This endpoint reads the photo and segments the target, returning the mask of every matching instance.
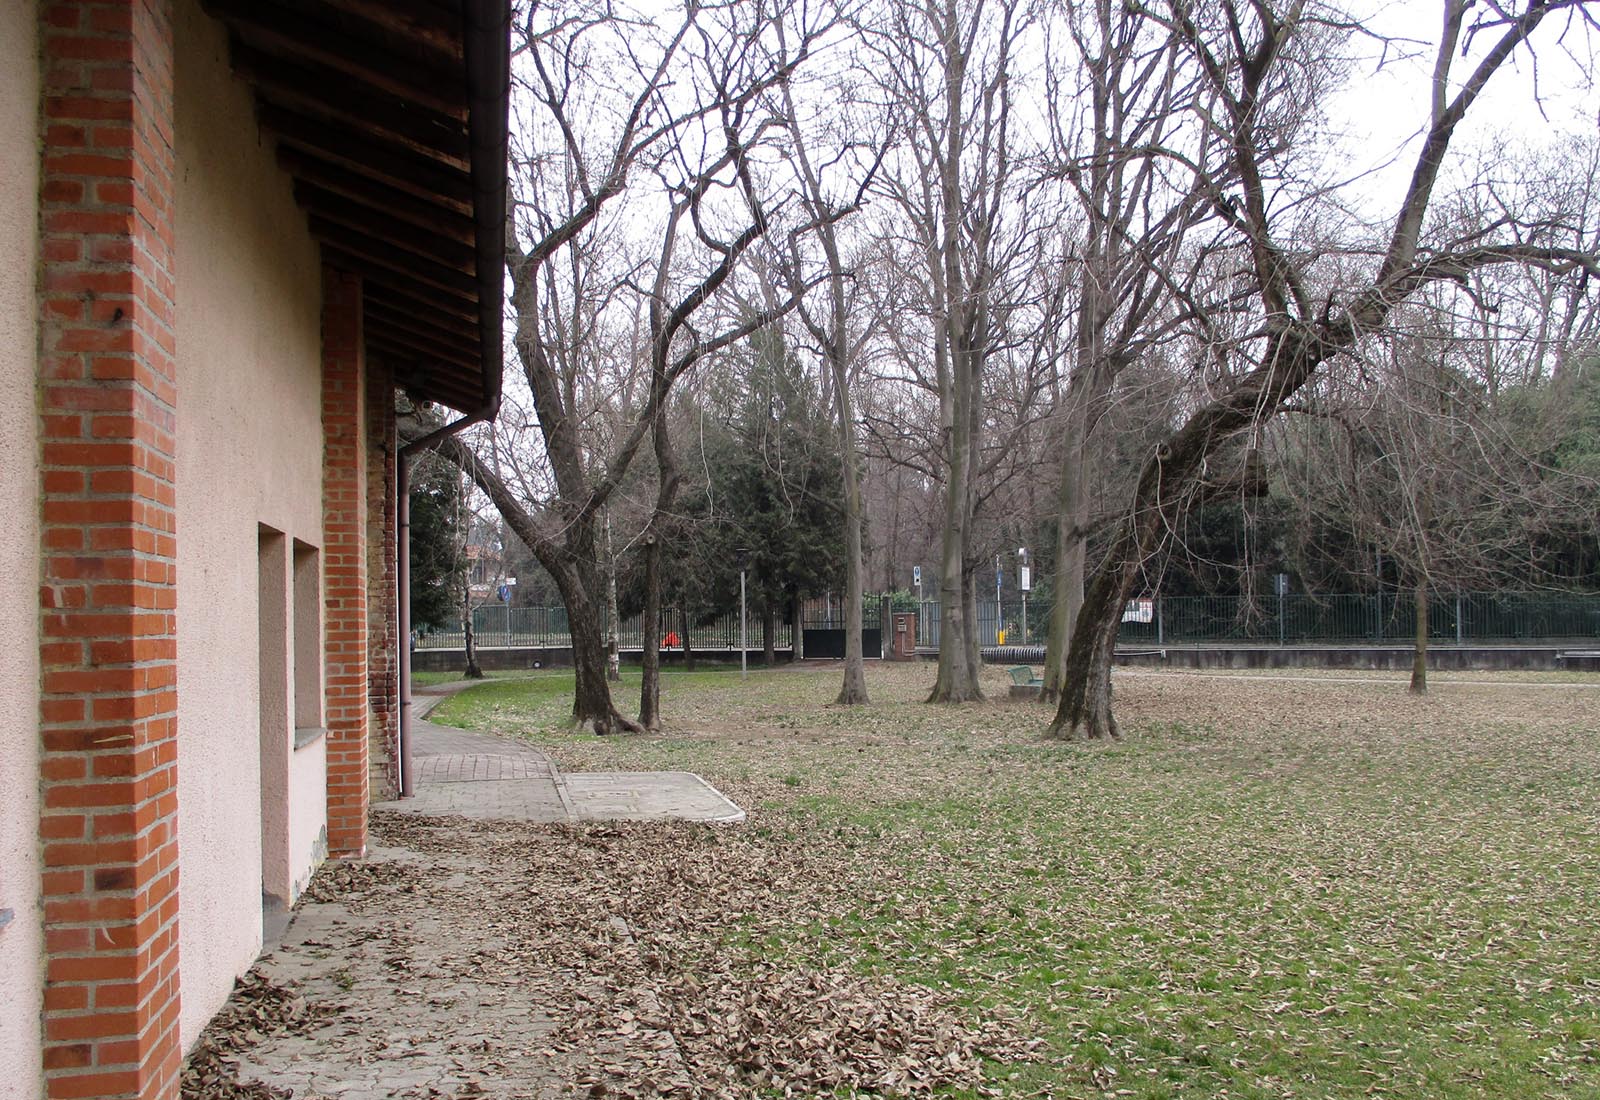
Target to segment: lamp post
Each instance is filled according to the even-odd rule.
[[[751,552],[748,548],[741,547],[734,550],[740,575],[740,631],[741,677],[747,677],[746,573]]]

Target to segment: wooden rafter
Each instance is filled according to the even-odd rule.
[[[474,228],[471,218],[453,209],[446,209],[413,193],[395,188],[343,167],[312,152],[280,146],[278,156],[279,164],[297,180],[379,210],[398,220],[471,245],[474,240]]]
[[[401,224],[372,207],[302,184],[296,184],[295,197],[314,216],[354,231],[393,247],[416,255],[430,263],[472,274],[475,270],[475,251],[471,245],[412,226]]]
[[[229,46],[235,71],[253,83],[261,101],[338,126],[367,130],[409,151],[437,159],[464,172],[468,170],[468,137],[461,121],[418,102],[393,95],[323,65],[271,56],[234,38]],[[330,88],[338,88],[338,95],[329,95]]]
[[[257,111],[261,123],[283,143],[314,153],[379,182],[451,206],[463,214],[471,214],[470,174],[431,158],[422,156],[353,128],[326,123],[263,102]]]
[[[461,70],[436,54],[405,47],[403,39],[385,33],[378,26],[346,16],[334,22],[271,0],[204,0],[205,9],[223,22],[247,44],[269,55],[314,61],[401,98],[410,99],[465,121],[466,107]]]

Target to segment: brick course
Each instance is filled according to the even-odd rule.
[[[397,590],[396,434],[393,373],[378,359],[368,363],[368,465],[369,697],[371,709],[370,778],[374,799],[394,799],[399,795],[398,728],[399,723],[398,692],[399,652]]]
[[[41,819],[46,977],[43,1026],[47,1097],[168,1098],[177,1093],[178,1022],[174,447],[176,389],[173,296],[172,26],[168,2],[48,3],[41,7],[43,63],[40,220],[41,632]]]
[[[367,546],[367,458],[366,375],[362,323],[362,289],[359,277],[327,268],[323,269],[322,376],[324,574],[327,752],[328,841],[330,856],[361,856],[366,848],[369,795],[369,715]]]

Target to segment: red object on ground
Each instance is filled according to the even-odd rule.
[[[664,638],[663,643],[666,647],[671,648],[680,646],[681,642],[675,631],[669,631]]]

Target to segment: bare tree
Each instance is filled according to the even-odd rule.
[[[810,50],[808,35],[789,53],[769,42],[770,20],[787,12],[689,4],[668,28],[639,20],[625,21],[611,10],[533,6],[517,26],[518,101],[528,107],[520,130],[531,147],[513,159],[516,212],[507,232],[515,347],[537,422],[538,452],[531,461],[499,450],[481,462],[461,443],[449,442],[440,450],[464,466],[555,581],[567,610],[576,676],[573,719],[603,733],[641,727],[621,716],[610,697],[600,623],[599,520],[657,421],[673,382],[704,355],[739,339],[760,321],[703,331],[690,321],[709,304],[751,240],[767,231],[761,215],[725,236],[703,216],[706,194],[733,195],[722,210],[743,208],[746,193],[739,154],[750,136],[724,127],[759,126],[749,108]],[[642,293],[661,311],[662,324],[652,332],[647,385],[612,441],[600,452],[586,431],[597,355],[605,354],[605,322],[616,300]],[[674,243],[687,216],[700,261],[682,294],[667,304],[664,284],[641,288],[636,275],[658,257],[666,264],[692,266]],[[639,252],[640,225],[660,225],[661,248]],[[543,499],[529,490],[547,476],[549,491]]]
[[[1076,254],[1068,261],[1074,296],[1071,377],[1056,417],[1061,445],[1056,506],[1057,555],[1042,699],[1055,703],[1066,672],[1068,645],[1083,599],[1086,543],[1090,527],[1089,444],[1118,372],[1174,328],[1174,301],[1189,293],[1203,251],[1187,247],[1191,228],[1211,214],[1206,194],[1227,182],[1226,174],[1212,162],[1215,147],[1194,131],[1206,91],[1204,81],[1185,61],[1180,36],[1171,25],[1135,7],[1091,0],[1065,6],[1060,46],[1049,51],[1060,67],[1049,70],[1053,172],[1066,180],[1077,208]],[[1165,155],[1168,149],[1186,149],[1184,160]]]
[[[939,400],[939,453],[944,492],[944,519],[940,565],[941,623],[938,673],[929,701],[952,702],[980,698],[975,576],[981,560],[972,547],[984,424],[984,370],[996,336],[999,284],[1011,249],[1021,239],[1014,226],[1024,210],[1017,190],[1019,137],[1012,128],[1016,55],[1032,23],[1031,6],[1020,0],[886,0],[865,41],[904,139],[886,166],[884,192],[899,212],[925,278],[934,378]]]
[[[1217,99],[1209,120],[1228,150],[1229,171],[1240,181],[1236,192],[1219,189],[1208,197],[1249,262],[1241,273],[1256,303],[1258,323],[1247,336],[1212,349],[1230,367],[1213,392],[1144,462],[1132,500],[1091,583],[1073,636],[1066,679],[1051,733],[1060,736],[1116,736],[1110,690],[1110,668],[1121,610],[1141,566],[1164,548],[1183,511],[1203,487],[1208,459],[1241,433],[1261,426],[1327,362],[1357,346],[1386,323],[1397,305],[1433,281],[1465,279],[1480,268],[1505,263],[1541,263],[1555,268],[1596,267],[1593,259],[1568,249],[1532,245],[1488,233],[1465,240],[1422,240],[1426,216],[1457,125],[1494,75],[1553,11],[1585,17],[1581,0],[1547,0],[1495,5],[1469,26],[1466,0],[1446,0],[1426,127],[1407,191],[1370,274],[1344,283],[1323,278],[1315,261],[1331,248],[1293,239],[1299,206],[1277,200],[1272,181],[1288,176],[1285,140],[1305,114],[1328,74],[1319,38],[1350,29],[1344,18],[1299,1],[1280,6],[1226,0],[1202,13],[1186,4],[1171,2],[1158,15],[1176,33]],[[1463,79],[1451,80],[1457,56],[1478,42],[1489,43]]]
[[[844,141],[842,153],[829,152],[821,162],[814,157],[807,119],[797,109],[792,80],[781,85],[782,109],[788,125],[788,147],[810,233],[792,235],[784,274],[786,283],[795,290],[804,286],[807,261],[801,246],[808,237],[820,249],[823,273],[820,285],[824,293],[799,303],[798,318],[826,366],[838,435],[846,538],[845,663],[837,704],[855,705],[868,703],[862,643],[864,583],[862,471],[853,391],[862,348],[869,335],[866,325],[850,323],[862,313],[862,298],[855,293],[854,265],[847,262],[839,230],[841,220],[860,208],[887,149],[887,134],[871,142]]]

